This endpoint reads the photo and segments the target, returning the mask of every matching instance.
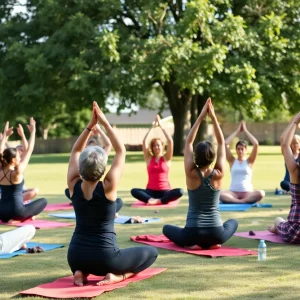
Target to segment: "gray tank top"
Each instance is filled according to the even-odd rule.
[[[188,190],[189,202],[189,206],[186,223],[186,227],[216,227],[223,226],[223,224],[219,210],[219,203],[220,191],[211,186],[210,181],[214,173],[213,169],[212,173],[206,178],[203,177],[199,169],[197,171],[203,183],[197,188],[193,190]]]

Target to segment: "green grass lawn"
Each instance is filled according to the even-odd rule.
[[[163,267],[169,270],[147,280],[130,284],[126,287],[102,295],[94,299],[279,299],[299,299],[300,262],[297,256],[300,252],[300,247],[278,244],[267,243],[268,249],[267,254],[268,258],[266,262],[258,262],[256,256],[220,258],[214,259],[179,253],[158,249],[159,255],[153,267]],[[42,243],[61,243],[66,247],[44,253],[32,255],[20,256],[0,261],[1,278],[0,283],[0,299],[18,298],[18,292],[71,274],[66,258],[68,245],[75,227],[56,229],[38,230],[33,240]],[[290,196],[275,196],[274,191],[284,176],[284,163],[279,147],[261,147],[259,156],[255,164],[253,183],[255,189],[266,189],[267,195],[262,202],[274,204],[272,208],[262,209],[251,209],[246,212],[222,212],[223,221],[235,217],[239,222],[238,231],[263,230],[271,223],[276,216],[286,217],[289,210]],[[130,241],[129,236],[148,233],[160,234],[164,224],[174,224],[184,226],[188,204],[186,192],[177,208],[168,210],[162,208],[156,215],[153,209],[134,209],[129,206],[135,201],[130,194],[130,188],[135,187],[145,187],[147,178],[146,167],[140,152],[132,152],[127,154],[127,161],[124,173],[119,188],[119,196],[123,198],[125,204],[120,214],[127,215],[136,215],[162,218],[162,223],[152,223],[148,225],[116,225],[117,238],[120,248],[140,245]],[[46,197],[50,203],[67,202],[64,194],[68,157],[66,153],[56,155],[34,155],[25,173],[26,187],[39,187],[41,197]],[[183,163],[183,157],[174,157],[170,173],[170,179],[172,187],[182,187],[186,190]],[[259,241],[233,237],[224,245],[256,250]],[[50,217],[45,211],[38,218],[67,222],[69,221]],[[230,182],[228,166],[223,189],[228,189]],[[0,226],[0,233],[12,229],[12,227]],[[37,297],[28,297],[25,299],[45,299]]]

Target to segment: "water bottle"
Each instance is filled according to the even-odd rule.
[[[258,261],[266,261],[267,259],[267,247],[264,240],[260,240],[260,242],[258,248]]]

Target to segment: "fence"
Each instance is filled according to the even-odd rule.
[[[248,130],[256,137],[261,144],[266,144],[270,145],[279,144],[280,135],[286,127],[288,123],[249,123],[247,126]],[[34,151],[35,154],[52,153],[69,153],[77,137],[73,137],[69,138],[62,138],[43,140],[37,138]],[[142,141],[150,128],[115,128],[118,135],[126,146],[128,150],[141,150]],[[232,123],[225,123],[220,125],[224,134],[225,138],[229,136],[237,128],[238,124]],[[149,135],[149,140],[154,137],[159,137],[163,140],[165,140],[164,136],[160,128],[154,128]],[[166,128],[166,129],[170,135],[173,135],[174,131],[173,125]],[[212,125],[209,125],[207,133],[209,137],[212,135],[213,131]],[[18,141],[8,143],[11,147],[21,143]],[[246,138],[242,132],[238,137]]]

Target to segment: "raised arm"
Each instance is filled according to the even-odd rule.
[[[294,118],[293,116],[289,124],[290,125],[286,127],[282,133],[280,137],[280,141],[281,151],[283,155],[283,151],[282,147],[284,139],[287,133],[287,130],[288,132],[290,126],[293,126],[293,122]],[[299,125],[298,126],[299,128]]]
[[[259,144],[256,138],[247,130],[246,125],[243,120],[242,122],[242,130],[243,130],[250,141],[253,147],[249,157],[248,158],[248,164],[251,165],[255,162],[258,152],[258,148]]]
[[[9,122],[7,121],[5,125],[4,130],[2,136],[2,138],[0,140],[0,153],[3,153],[4,149],[5,151],[6,144],[8,140],[9,136],[13,134],[13,127],[10,127],[9,129]]]
[[[97,116],[95,108],[93,106],[93,109],[91,119],[88,124],[84,129],[74,144],[72,149],[71,151],[68,168],[67,179],[67,183],[71,196],[73,193],[73,189],[75,184],[78,180],[80,178],[79,171],[79,158],[80,154],[84,149],[85,147],[91,132],[93,128],[97,123]]]
[[[105,133],[101,128],[99,124],[96,124],[95,128],[94,126],[94,131],[98,134],[99,134],[102,139],[103,143],[103,146],[102,144],[104,151],[105,149],[106,154],[109,155],[112,148],[112,145],[110,140]]]
[[[144,158],[147,164],[148,164],[149,161],[151,157],[151,155],[149,151],[149,146],[148,137],[153,128],[154,124],[155,126],[155,121],[151,127],[150,127],[143,140],[142,146]]]
[[[27,166],[34,148],[36,131],[36,123],[32,116],[30,119],[30,124],[28,125],[27,126],[30,133],[30,137],[28,141],[28,146],[26,151],[23,151],[23,154],[20,162],[16,168],[15,167],[15,180],[18,181],[20,180],[16,177],[17,177],[22,175],[24,171]]]
[[[23,147],[23,150],[24,152],[27,151],[28,147],[28,142],[24,133],[24,132],[23,128],[21,124],[19,124],[17,128],[17,132],[18,134],[21,138],[21,143]]]
[[[215,164],[214,169],[219,171],[218,172],[217,177],[221,179],[224,175],[224,173],[226,157],[225,142],[223,133],[221,129],[214,111],[214,108],[211,102],[209,103],[208,104],[208,114],[210,117],[213,123],[215,135],[218,144],[217,151],[216,163]]]
[[[240,123],[237,129],[225,140],[226,154],[226,158],[230,165],[232,165],[235,159],[235,158],[232,153],[230,148],[230,144],[231,142],[234,138],[241,130],[241,123]]]
[[[98,106],[96,102],[94,102],[94,106],[96,110],[98,122],[103,126],[107,133],[107,135],[110,140],[113,147],[115,151],[115,155],[113,159],[112,164],[110,169],[103,180],[104,190],[107,197],[112,196],[113,198],[108,199],[113,199],[116,194],[117,189],[117,185],[121,177],[124,168],[125,162],[126,150],[124,145],[116,133],[107,120],[105,116]]]
[[[173,140],[170,134],[162,127],[161,122],[159,115],[157,115],[156,118],[156,122],[161,129],[167,141],[167,148],[166,152],[164,156],[165,161],[169,161],[171,160],[173,156],[173,152],[174,144]]]
[[[290,146],[297,127],[300,122],[300,111],[291,121],[289,125],[287,127],[286,134],[283,141],[282,145],[282,149],[286,165],[290,174],[292,184],[293,183],[299,183],[298,176],[299,171],[299,167],[297,163],[296,163]]]
[[[201,112],[194,124],[190,130],[186,139],[184,151],[184,160],[185,172],[187,176],[191,175],[191,173],[195,167],[194,159],[193,154],[193,144],[197,134],[200,125],[203,119],[204,119],[208,112],[208,103],[210,102],[210,98],[208,98],[208,99],[203,107]]]

